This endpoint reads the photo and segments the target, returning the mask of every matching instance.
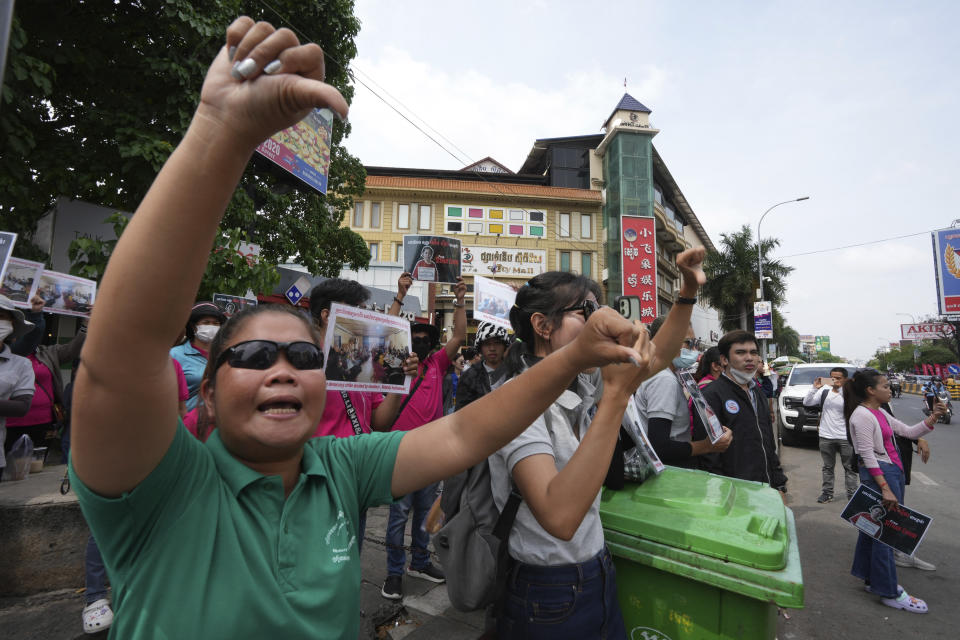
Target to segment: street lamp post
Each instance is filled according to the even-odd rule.
[[[777,203],[767,209],[761,217],[757,225],[758,262],[759,285],[760,295],[760,300],[764,300],[763,283],[762,260],[762,252],[760,231],[760,227],[764,218],[774,209],[779,206],[790,203],[808,200],[810,196],[806,196]],[[767,356],[766,351],[766,339],[763,339],[761,347],[762,353],[762,357],[765,361]]]

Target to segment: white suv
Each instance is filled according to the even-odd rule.
[[[858,368],[848,363],[816,363],[814,364],[799,364],[794,366],[785,385],[780,394],[778,401],[778,431],[783,445],[796,446],[804,433],[817,433],[820,416],[820,406],[803,407],[804,398],[818,377],[830,377],[830,370],[839,367],[845,368],[851,377]]]

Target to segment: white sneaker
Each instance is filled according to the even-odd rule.
[[[82,617],[84,632],[88,634],[98,633],[107,629],[111,626],[114,616],[108,600],[106,599],[99,599],[85,607],[82,613]]]
[[[922,560],[915,556],[910,556],[898,551],[894,551],[895,563],[897,566],[904,567],[915,568],[926,571],[936,571],[936,566],[929,562]]]

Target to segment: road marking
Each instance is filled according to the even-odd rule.
[[[911,476],[912,478],[916,478],[918,480],[922,483],[928,485],[933,485],[935,486],[939,484],[930,478],[925,474],[921,472],[916,471],[912,471]]]

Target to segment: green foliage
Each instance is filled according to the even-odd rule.
[[[0,215],[3,229],[19,233],[15,254],[35,260],[43,254],[30,242],[38,220],[62,195],[126,211],[134,211],[189,124],[207,67],[223,44],[225,28],[241,13],[289,27],[265,5],[231,0],[146,2],[123,0],[109,3],[74,0],[16,2],[0,116]],[[228,207],[221,228],[229,242],[245,236],[262,247],[261,269],[295,259],[314,274],[335,275],[345,263],[354,269],[367,267],[370,255],[361,237],[340,224],[364,189],[365,173],[361,163],[341,146],[350,129],[337,121],[334,126],[328,196],[321,196],[268,164],[250,163]],[[350,101],[354,93],[345,67],[356,55],[354,39],[361,25],[353,14],[353,0],[273,0],[270,4],[327,52],[327,79]],[[202,289],[226,279],[228,269],[239,286],[223,292],[242,293],[269,280],[258,269],[228,261],[210,268]],[[100,262],[113,246],[80,243],[76,246],[77,270],[102,273]]]
[[[835,362],[847,362],[846,358],[841,356],[835,355],[828,351],[821,350],[817,352],[815,356],[810,361],[815,363],[822,362],[830,363]]]
[[[129,222],[129,217],[121,212],[115,212],[104,220],[104,224],[110,224],[113,228],[115,239],[106,240],[84,237],[77,238],[71,241],[68,250],[68,257],[71,262],[70,274],[99,281],[103,274],[117,241]]]
[[[721,234],[720,250],[708,254],[704,264],[707,282],[702,288],[703,295],[720,314],[722,328],[726,331],[741,328],[753,331],[753,305],[759,281],[757,266],[758,245],[752,240],[752,232],[747,224],[738,231],[730,234]],[[760,243],[760,250],[763,256],[764,294],[775,310],[785,302],[786,285],[785,278],[794,269],[778,261],[769,259],[769,253],[779,245],[779,239],[767,238]]]
[[[935,340],[937,341],[925,341],[916,347],[919,351],[919,358],[914,358],[914,345],[910,345],[905,348],[892,348],[878,350],[875,355],[879,370],[912,371],[917,364],[950,364],[958,361],[957,355],[951,347],[949,341]]]
[[[772,321],[773,329],[774,341],[778,348],[778,355],[797,356],[801,356],[799,334],[796,330],[786,324],[785,320],[782,315],[778,310],[774,309]]]

